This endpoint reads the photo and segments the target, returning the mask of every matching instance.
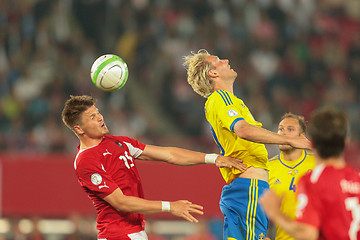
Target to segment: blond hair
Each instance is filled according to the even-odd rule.
[[[196,53],[192,51],[191,54],[184,57],[185,61],[183,65],[184,65],[188,75],[187,80],[195,92],[205,98],[212,92],[214,88],[214,84],[211,78],[208,73],[210,70],[214,68],[206,59],[207,57],[211,56],[205,49],[201,49]]]

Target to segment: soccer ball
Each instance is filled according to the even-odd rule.
[[[119,57],[115,55],[111,54],[103,55],[96,59],[92,66],[90,75],[93,83],[100,89],[106,91],[114,91],[119,89],[123,87],[127,81],[128,75],[128,68],[126,63]]]

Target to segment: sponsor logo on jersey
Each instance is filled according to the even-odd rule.
[[[264,240],[265,238],[265,237],[264,233],[260,233],[258,237],[258,240]]]
[[[100,174],[96,173],[95,173],[91,175],[91,181],[94,185],[98,185],[102,182],[102,178]]]
[[[235,110],[231,109],[229,110],[228,110],[227,114],[231,117],[233,117],[239,115]]]
[[[294,176],[299,173],[299,170],[295,169],[296,170],[292,170],[288,171],[288,175],[289,173],[290,175]]]
[[[105,181],[104,180],[104,185],[100,185],[98,188],[100,189],[105,188],[109,188],[109,186],[107,186]]]
[[[111,153],[110,153],[106,148],[106,152],[102,154],[104,155],[102,156],[111,155],[113,154]]]
[[[281,184],[280,180],[278,179],[277,179],[274,184]]]

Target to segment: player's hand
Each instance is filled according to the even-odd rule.
[[[304,136],[300,136],[298,137],[293,137],[291,140],[290,145],[295,148],[304,149],[309,149],[310,151],[311,147],[311,142]]]
[[[220,168],[221,167],[231,168],[233,167],[241,171],[245,171],[247,168],[247,166],[241,162],[243,162],[243,161],[239,159],[234,158],[227,156],[218,156],[216,160],[216,166]]]
[[[203,207],[199,205],[195,204],[192,203],[186,200],[178,200],[180,201],[171,202],[170,209],[170,213],[174,215],[175,216],[181,217],[189,221],[190,222],[196,222],[197,224],[198,220],[193,216],[192,217],[192,213],[196,213],[202,215],[203,215]]]
[[[260,203],[263,209],[266,214],[270,219],[274,219],[274,218],[277,214],[281,212],[280,208],[282,199],[276,195],[276,193],[272,190],[266,190],[262,195],[259,200]]]

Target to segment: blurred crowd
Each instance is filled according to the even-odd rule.
[[[324,0],[318,1],[302,0],[84,0],[0,0],[0,151],[32,151],[73,152],[77,142],[71,131],[67,130],[61,121],[61,109],[69,95],[89,94],[99,98],[99,106],[112,133],[145,139],[157,143],[165,136],[185,136],[186,142],[196,138],[195,143],[207,147],[209,143],[197,139],[210,139],[208,125],[204,120],[203,105],[205,100],[195,94],[187,83],[182,57],[199,49],[207,49],[210,53],[229,60],[231,65],[238,73],[235,94],[244,100],[256,119],[266,128],[275,131],[281,115],[288,111],[304,115],[306,120],[315,108],[325,105],[334,105],[348,111],[351,123],[351,137],[355,143],[360,141],[360,124],[356,124],[360,116],[360,0]],[[94,59],[106,53],[117,54],[127,62],[129,69],[129,79],[124,88],[116,92],[108,93],[97,90],[90,80],[90,69]]]

